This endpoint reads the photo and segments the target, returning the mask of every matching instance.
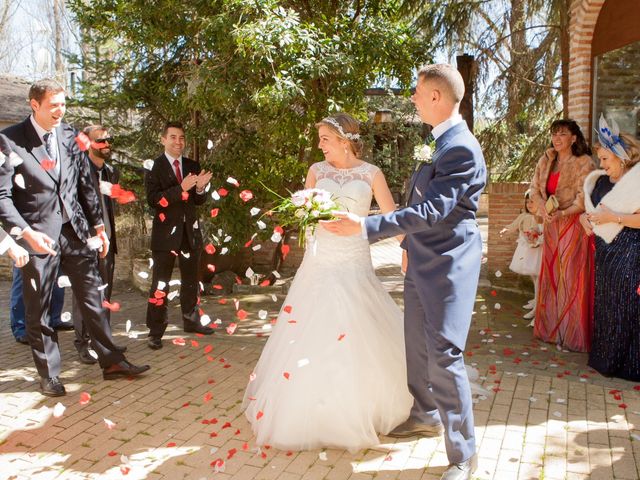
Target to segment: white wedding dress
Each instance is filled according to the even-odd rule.
[[[245,394],[244,405],[258,445],[270,445],[283,450],[305,450],[326,447],[346,448],[352,451],[378,444],[377,433],[387,433],[407,418],[413,401],[407,386],[402,313],[376,277],[372,266],[368,241],[359,236],[338,237],[318,226],[314,235],[308,237],[304,259],[295,277],[271,335],[254,370]],[[379,168],[367,163],[348,170],[336,169],[325,161],[312,166],[317,181],[316,188],[327,190],[347,210],[361,216],[368,214],[372,198],[371,184]]]

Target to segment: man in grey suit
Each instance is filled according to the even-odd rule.
[[[148,370],[148,366],[137,366],[128,362],[114,344],[102,301],[100,289],[102,282],[98,271],[95,251],[90,248],[88,240],[92,235],[96,238],[104,256],[108,253],[109,242],[105,232],[99,200],[92,184],[87,156],[80,149],[76,140],[77,132],[69,125],[62,122],[66,106],[64,88],[53,80],[42,80],[32,85],[29,92],[30,105],[33,113],[22,122],[9,127],[2,132],[9,141],[9,147],[17,156],[16,161],[6,162],[0,168],[0,218],[8,229],[21,231],[20,245],[30,252],[30,261],[22,269],[27,337],[40,378],[40,389],[45,396],[64,396],[66,392],[59,378],[61,363],[57,333],[47,322],[52,290],[59,267],[69,277],[74,295],[78,298],[89,335],[106,380],[138,375]]]
[[[458,113],[464,90],[463,79],[454,67],[444,64],[424,66],[418,73],[418,83],[412,99],[423,122],[432,126],[436,144],[432,158],[422,163],[412,177],[408,206],[391,213],[362,219],[346,213],[341,220],[322,224],[328,230],[341,235],[364,234],[372,242],[385,237],[406,234],[402,246],[407,252],[408,264],[404,288],[405,312],[405,337],[409,388],[415,400],[408,419],[389,434],[394,437],[435,436],[444,432],[446,450],[450,465],[442,476],[442,480],[469,480],[477,465],[471,393],[463,358],[480,273],[482,242],[476,219],[479,198],[486,182],[486,168],[480,146]]]

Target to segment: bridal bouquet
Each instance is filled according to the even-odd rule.
[[[332,198],[330,193],[321,189],[313,188],[294,192],[290,198],[285,198],[270,190],[273,193],[281,199],[280,203],[270,210],[270,213],[277,215],[279,221],[282,226],[295,226],[299,231],[299,242],[300,246],[304,246],[305,234],[306,229],[310,227],[312,234],[320,220],[330,220],[334,219],[333,213],[340,210],[339,206]]]

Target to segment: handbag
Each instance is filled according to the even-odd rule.
[[[559,207],[559,203],[555,195],[550,195],[545,203],[545,209],[547,213],[547,214],[551,214],[556,211]]]

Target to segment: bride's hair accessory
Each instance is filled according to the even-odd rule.
[[[627,146],[622,138],[621,138],[618,124],[615,120],[611,119],[611,128],[605,119],[602,113],[599,120],[599,128],[595,130],[598,135],[598,139],[603,148],[605,148],[624,161],[631,160],[626,150]]]
[[[340,135],[350,140],[355,141],[360,139],[360,135],[357,133],[344,132],[343,128],[340,124],[335,118],[331,117],[327,117],[322,119],[321,123],[325,123],[330,125],[334,127],[338,131]]]

